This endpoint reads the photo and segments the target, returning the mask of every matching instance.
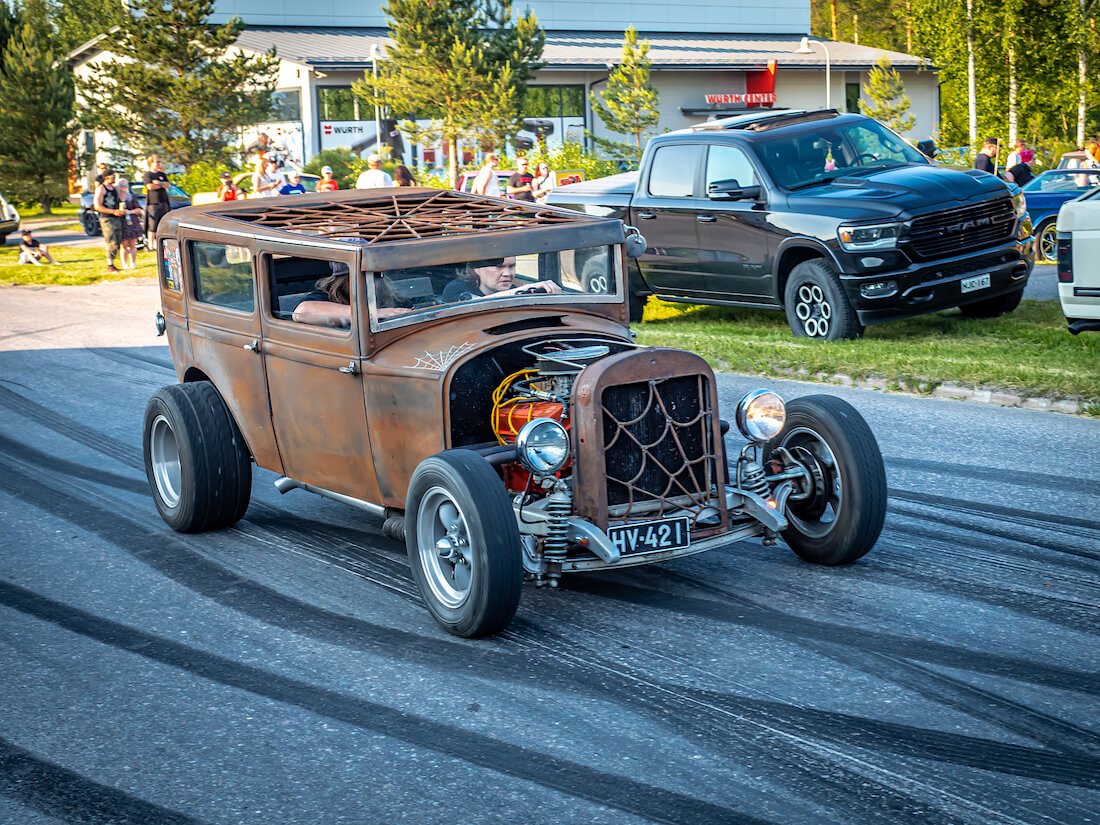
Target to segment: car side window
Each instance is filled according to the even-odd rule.
[[[350,316],[346,308],[350,305],[350,290],[349,267],[343,262],[299,256],[277,254],[265,256],[265,267],[270,282],[271,318],[321,326],[349,328]],[[295,318],[295,311],[306,302],[318,304],[311,313],[301,313]],[[324,305],[331,304],[332,312],[326,313]]]
[[[713,182],[725,180],[736,179],[742,187],[754,186],[759,184],[755,169],[746,154],[740,148],[726,145],[711,145],[708,150],[705,179],[707,191]]]
[[[255,309],[253,271],[251,251],[245,247],[215,243],[193,241],[188,244],[195,283],[195,294],[198,301],[244,312],[251,312]]]
[[[182,270],[177,239],[168,238],[161,241],[162,256],[163,264],[161,274],[162,283],[166,289],[176,292],[182,292]]]
[[[697,174],[705,149],[702,144],[674,144],[660,147],[656,150],[650,166],[650,177],[648,187],[648,194],[653,197],[687,198],[695,196],[695,183]]]

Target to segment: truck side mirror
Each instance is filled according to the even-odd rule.
[[[709,183],[707,196],[712,200],[758,200],[761,196],[761,186],[742,187],[737,179],[725,179]]]
[[[642,256],[645,252],[647,245],[646,240],[635,227],[628,225],[624,227],[625,233],[625,250],[628,258],[634,259]]]
[[[934,158],[938,151],[938,149],[933,140],[928,139],[917,142],[916,147],[918,150],[929,158]]]

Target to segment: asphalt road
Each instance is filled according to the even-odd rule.
[[[864,413],[883,447],[890,491],[886,528],[875,550],[854,566],[832,570],[804,564],[788,549],[750,541],[658,566],[569,578],[558,592],[526,587],[514,625],[498,638],[473,642],[446,636],[418,603],[401,548],[381,536],[379,520],[299,491],[280,497],[268,472],[258,472],[248,516],[234,529],[191,537],[171,533],[154,510],[141,468],[140,421],[150,391],[174,380],[168,350],[151,334],[156,295],[147,282],[0,291],[0,824],[328,825],[338,823],[677,823],[910,825],[1095,823],[1100,817],[1100,487],[1099,422],[1088,418],[774,381],[786,396],[823,392],[848,398]],[[724,410],[759,380],[724,374],[719,381]]]

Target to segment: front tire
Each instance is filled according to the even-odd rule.
[[[494,634],[508,625],[518,608],[523,576],[520,535],[504,485],[489,464],[478,454],[457,448],[429,457],[418,466],[411,479],[406,504],[406,547],[413,576],[429,611],[441,627],[454,635],[471,638]]]
[[[863,328],[840,284],[839,278],[833,267],[822,259],[811,259],[798,264],[791,271],[784,290],[784,306],[789,325],[795,336],[823,340],[857,339],[863,336]]]
[[[144,458],[147,477],[156,507],[167,524],[178,532],[198,532],[230,526],[240,520],[249,505],[251,489],[251,456],[226,404],[211,383],[204,381],[165,387],[154,392],[146,407],[143,431]]]
[[[91,211],[85,211],[81,219],[83,230],[88,237],[95,237],[100,235],[102,231],[97,217],[95,213]]]
[[[1013,311],[1019,306],[1024,290],[1023,286],[1020,289],[995,297],[959,306],[960,311],[965,317],[974,319],[993,318]]]
[[[1040,224],[1034,235],[1038,262],[1045,264],[1057,264],[1057,239],[1056,218],[1049,218]]]
[[[781,534],[788,544],[803,560],[824,565],[850,564],[872,548],[881,532],[885,518],[887,491],[883,462],[875,437],[859,412],[845,401],[829,396],[808,396],[791,401],[787,406],[786,422],[780,433],[764,447],[765,464],[778,447],[785,447],[814,477],[813,492],[806,500],[788,502],[786,516],[790,527]]]

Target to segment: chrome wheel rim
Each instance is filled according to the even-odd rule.
[[[1057,232],[1055,224],[1048,224],[1040,233],[1038,246],[1040,255],[1045,263],[1057,263]]]
[[[446,608],[457,609],[468,599],[474,575],[473,554],[470,545],[470,533],[467,521],[460,507],[451,494],[441,487],[433,487],[425,493],[418,510],[416,528],[417,544],[421,568],[432,596]]]
[[[589,279],[589,287],[587,291],[591,294],[606,294],[608,290],[608,279],[606,275],[598,275]]]
[[[797,290],[794,310],[796,316],[799,320],[807,337],[816,338],[822,338],[827,337],[831,323],[832,310],[831,305],[820,286],[811,282],[800,284]]]
[[[824,510],[817,518],[805,519],[797,515],[797,502],[787,508],[787,520],[798,532],[810,537],[821,538],[829,534],[837,523],[843,504],[843,478],[834,454],[823,437],[815,431],[806,427],[793,428],[784,438],[781,445],[789,449],[800,447],[812,453],[824,471],[826,488],[824,492],[825,503]]]
[[[150,435],[150,458],[154,481],[161,500],[169,508],[175,508],[180,501],[182,484],[181,462],[177,440],[167,419],[162,415],[158,415],[152,425]]]

